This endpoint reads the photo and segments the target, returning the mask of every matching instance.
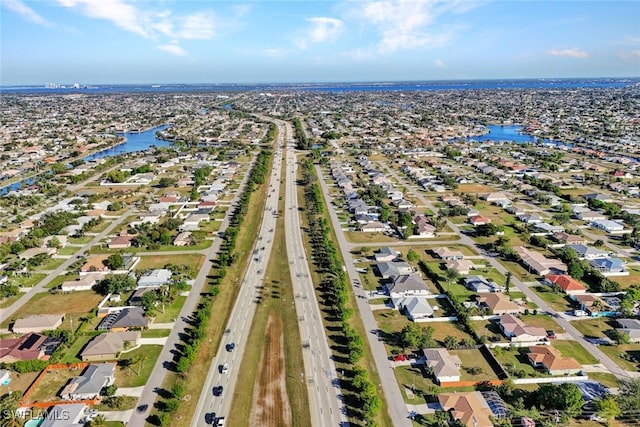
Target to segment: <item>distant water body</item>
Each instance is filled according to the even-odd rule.
[[[591,88],[621,88],[640,84],[640,78],[604,78],[600,79],[538,79],[506,80],[468,80],[434,81],[386,82],[336,83],[280,84],[157,84],[135,85],[86,85],[79,88],[67,87],[47,88],[43,86],[0,86],[0,92],[17,94],[22,93],[58,94],[81,93],[160,93],[183,92],[241,92],[248,91],[271,92],[296,90],[303,91],[334,92],[369,92],[392,91],[428,91],[451,90],[498,90],[521,89],[568,89]]]
[[[564,145],[570,147],[574,146],[570,143],[566,143],[558,140],[543,139],[524,133],[523,132],[523,127],[519,125],[488,125],[487,128],[490,132],[483,135],[474,136],[463,138],[467,141],[491,141],[495,142],[506,141],[512,141],[521,144],[531,144],[540,142],[544,144],[549,144],[559,146]]]

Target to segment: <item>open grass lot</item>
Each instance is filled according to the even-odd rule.
[[[46,277],[46,274],[40,273],[34,273],[27,276],[18,276],[14,278],[14,283],[20,287],[32,287],[34,286]]]
[[[39,374],[39,372],[32,372],[24,373],[20,374],[15,372],[11,372],[11,382],[6,385],[0,385],[0,396],[12,392],[18,391],[24,393],[27,389],[33,382]]]
[[[157,307],[155,315],[154,323],[162,323],[173,322],[178,316],[186,300],[187,296],[176,296],[172,304],[165,307],[163,313],[162,306]]]
[[[167,264],[184,265],[188,266],[190,271],[194,273],[198,271],[204,260],[204,256],[200,254],[182,254],[178,256],[172,255],[164,255],[142,256],[135,268],[138,271],[149,269],[164,268]]]
[[[530,364],[526,355],[528,348],[524,347],[519,348],[515,347],[497,347],[490,350],[511,377],[520,378],[525,378],[539,376],[545,376],[539,371],[538,371]]]
[[[398,241],[398,239],[379,232],[371,232],[349,231],[345,231],[344,233],[347,240],[350,242],[358,244],[383,243],[389,243],[390,245]]]
[[[509,342],[507,338],[502,334],[499,326],[497,321],[493,320],[470,320],[471,324],[473,325],[479,336],[483,336],[487,338],[487,340],[492,337],[492,341],[486,341],[489,342]]]
[[[558,333],[563,333],[564,329],[556,323],[552,316],[544,314],[539,314],[535,315],[521,315],[520,318],[525,324],[532,326],[542,327],[546,330],[552,330]]]
[[[627,276],[610,277],[610,279],[620,284],[621,289],[626,289],[632,285],[640,283],[640,267],[636,266],[632,266],[628,268],[629,273],[631,273]]]
[[[411,404],[424,404],[426,400],[422,397],[420,392],[426,392],[430,393],[434,390],[439,389],[432,377],[427,375],[423,365],[418,365],[414,366],[398,366],[393,369],[399,386],[406,403]],[[405,390],[406,388],[414,392],[414,398],[409,399]]]
[[[537,295],[550,305],[553,309],[559,312],[564,312],[572,309],[572,306],[565,294],[561,293],[556,293],[548,286],[539,285],[541,286],[535,286],[531,288],[535,291]]]
[[[64,369],[53,369],[48,371],[45,378],[42,379],[38,385],[30,395],[29,398],[29,402],[38,402],[57,401],[62,399],[57,395],[68,382],[72,378],[81,374],[81,369]]]
[[[101,296],[91,291],[82,291],[65,294],[59,293],[54,294],[46,292],[39,293],[33,296],[27,303],[14,313],[11,319],[5,320],[0,327],[8,327],[8,325],[13,319],[17,319],[34,314],[52,314],[65,313],[65,325],[69,315],[83,315],[95,308],[102,298]]]
[[[41,265],[36,268],[38,270],[53,270],[60,266],[61,265],[67,260],[63,258],[51,258],[49,261]]]
[[[614,328],[614,320],[605,318],[585,318],[587,319],[574,321],[570,323],[586,337],[595,338],[600,338],[605,337],[606,333],[610,330]]]
[[[552,346],[559,350],[563,356],[568,357],[573,357],[578,363],[583,364],[598,364],[598,359],[592,355],[583,347],[576,341],[570,340],[557,340],[552,340]]]
[[[118,367],[116,373],[116,386],[121,387],[137,387],[145,384],[162,350],[162,346],[158,345],[143,345],[131,351],[119,355],[119,360],[129,359],[133,362],[131,366],[125,367]],[[139,360],[141,362],[134,363]]]
[[[615,362],[621,367],[626,370],[638,372],[640,371],[640,353],[640,344],[619,344],[621,345],[613,346],[603,345],[598,347],[605,353]],[[628,357],[632,360],[627,360]],[[635,358],[635,361],[632,359]]]
[[[68,243],[73,244],[80,244],[84,245],[90,242],[94,237],[95,236],[84,236],[80,237],[72,237],[68,238]]]
[[[461,376],[461,381],[485,381],[498,379],[497,375],[478,349],[465,349],[463,350],[454,350],[448,351],[453,355],[457,355],[460,359],[462,363]],[[469,368],[471,367],[477,367],[481,369],[481,371],[474,375],[469,372],[464,368]]]
[[[497,191],[495,187],[481,184],[467,183],[469,184],[459,184],[456,189],[456,191],[467,194],[477,194],[488,193]]]
[[[538,277],[537,275],[530,273],[521,265],[518,262],[505,260],[503,259],[497,258],[502,265],[508,270],[512,272],[515,277],[524,282],[529,282],[536,281]]]
[[[75,254],[80,249],[79,247],[67,246],[66,247],[60,248],[57,252],[58,255],[62,255],[66,256]]]

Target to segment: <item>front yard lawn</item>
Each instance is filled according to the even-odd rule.
[[[116,386],[121,387],[137,387],[145,384],[162,350],[163,346],[157,345],[143,345],[138,348],[129,352],[121,354],[119,358],[119,367],[116,373]],[[123,360],[131,360],[131,366],[120,366]]]
[[[564,294],[554,292],[549,286],[533,286],[532,288],[536,293],[536,294],[551,306],[555,310],[559,312],[563,312],[568,311],[572,309],[571,303],[569,302]]]
[[[576,341],[570,340],[559,340],[555,339],[557,340],[552,340],[552,346],[559,350],[562,356],[569,357],[573,357],[578,363],[583,364],[597,364],[598,360]]]

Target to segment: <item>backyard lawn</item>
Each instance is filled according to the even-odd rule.
[[[145,384],[162,350],[163,346],[157,345],[143,345],[127,353],[121,353],[119,359],[119,366],[116,373],[116,386],[121,387],[137,387]],[[120,366],[123,360],[131,360],[131,366]]]
[[[598,359],[592,355],[583,347],[576,341],[570,340],[557,340],[552,340],[552,346],[559,350],[562,356],[569,357],[573,357],[578,363],[583,364],[598,364]]]
[[[461,376],[461,381],[476,381],[478,382],[498,379],[497,375],[479,350],[474,348],[475,349],[451,350],[448,352],[453,355],[457,355],[460,359],[462,363]],[[472,367],[481,369],[476,374],[472,374],[468,369]]]
[[[204,260],[204,256],[200,254],[182,254],[178,256],[169,254],[167,255],[142,256],[135,268],[138,271],[149,269],[155,269],[164,268],[167,264],[181,265],[185,265],[189,267],[189,271],[196,274]]]
[[[81,374],[81,370],[64,368],[65,369],[53,369],[48,371],[46,375],[30,395],[28,399],[31,402],[37,402],[58,401],[62,399],[57,395],[59,394],[70,379]]]

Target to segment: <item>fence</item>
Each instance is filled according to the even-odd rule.
[[[18,406],[24,406],[28,405],[35,406],[43,404],[48,404],[46,405],[37,407],[48,407],[51,402],[39,402],[31,404],[28,403],[28,397],[34,390],[50,370],[59,369],[82,369],[89,365],[89,363],[80,362],[82,363],[66,364],[51,364],[46,367],[36,378],[33,382],[27,389],[24,394]]]

